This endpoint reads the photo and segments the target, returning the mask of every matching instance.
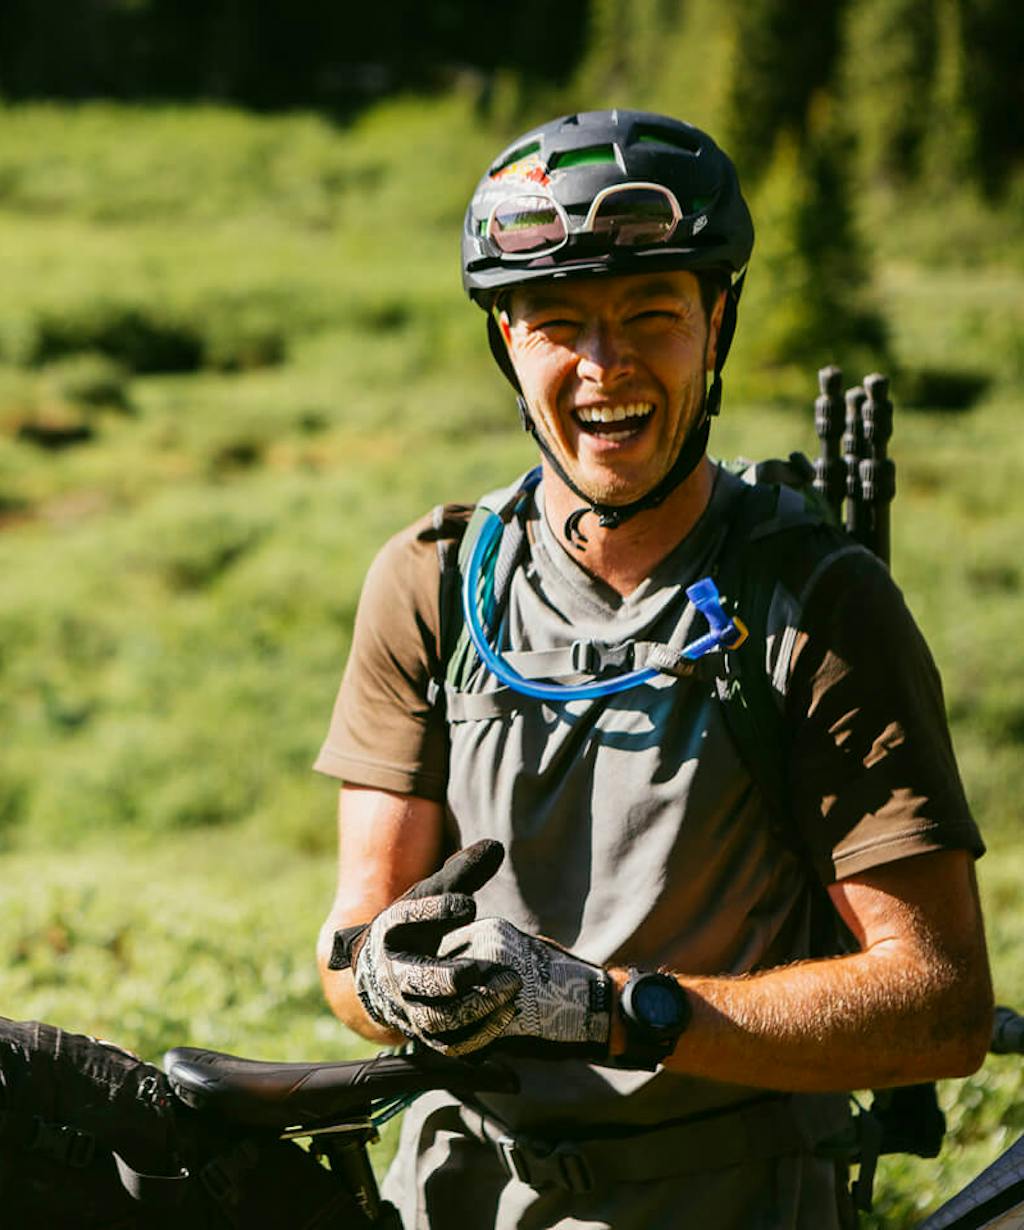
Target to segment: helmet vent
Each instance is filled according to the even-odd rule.
[[[614,146],[610,144],[605,144],[586,147],[581,149],[553,153],[549,160],[549,170],[564,169],[588,165],[612,163],[618,163]]]
[[[691,154],[698,155],[701,149],[701,141],[698,134],[691,135],[677,129],[644,126],[638,129],[633,140],[639,143],[655,143],[668,145]]]

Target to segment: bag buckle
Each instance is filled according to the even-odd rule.
[[[587,640],[579,639],[572,642],[570,649],[570,659],[573,672],[577,674],[591,675],[596,673],[597,666],[594,642]]]
[[[509,1176],[535,1188],[557,1186],[577,1195],[594,1190],[593,1174],[585,1157],[572,1142],[559,1142],[551,1146],[506,1135],[497,1139],[496,1146],[500,1159]]]
[[[28,1144],[30,1150],[37,1151],[57,1162],[77,1168],[85,1168],[92,1162],[95,1151],[95,1139],[92,1134],[65,1124],[48,1122],[37,1116],[33,1120],[31,1137]]]
[[[615,645],[599,644],[593,641],[580,639],[573,641],[570,647],[570,659],[573,672],[578,674],[599,675],[612,669],[621,670],[632,670],[635,665],[635,641],[628,640]]]

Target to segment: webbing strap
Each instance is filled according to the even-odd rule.
[[[154,1175],[144,1174],[133,1169],[117,1152],[113,1152],[113,1157],[120,1180],[127,1193],[136,1201],[169,1207],[178,1206],[183,1202],[188,1191],[191,1177],[187,1170],[183,1169],[174,1175]]]
[[[503,686],[491,691],[476,693],[455,690],[450,684],[446,684],[444,689],[446,721],[450,723],[486,720],[507,717],[518,710],[526,703],[537,704],[511,689]]]
[[[560,679],[572,677],[600,675],[607,670],[630,671],[650,666],[667,674],[688,677],[696,672],[698,663],[681,659],[678,649],[669,644],[645,641],[628,641],[615,645],[589,640],[577,640],[567,646],[543,650],[517,651],[510,650],[503,653],[504,660],[526,679]]]
[[[771,1095],[742,1105],[650,1129],[585,1139],[549,1140],[509,1132],[500,1122],[475,1109],[463,1107],[462,1118],[469,1133],[494,1145],[504,1166],[512,1176],[535,1187],[561,1186],[578,1192],[612,1182],[640,1183],[687,1174],[719,1170],[789,1155],[812,1154],[824,1140],[848,1127],[849,1113],[846,1098],[840,1095]]]

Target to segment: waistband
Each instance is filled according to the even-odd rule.
[[[742,1165],[751,1162],[814,1152],[824,1142],[844,1132],[851,1120],[846,1095],[770,1095],[681,1120],[640,1128],[622,1127],[560,1139],[536,1133],[510,1132],[505,1125],[477,1107],[462,1104],[460,1114],[466,1132],[477,1139],[493,1145],[507,1174],[533,1187],[557,1186],[575,1192],[586,1192],[613,1182],[637,1183]]]

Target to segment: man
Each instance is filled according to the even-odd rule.
[[[469,205],[463,239],[464,284],[487,313],[490,343],[541,451],[541,474],[488,499],[498,515],[472,530],[462,667],[454,672],[440,568],[465,530],[466,511],[450,507],[393,538],[369,571],[332,726],[316,767],[342,779],[339,887],[319,949],[326,996],[339,1016],[366,1037],[389,1043],[409,1038],[453,1054],[492,1048],[516,1066],[522,1092],[463,1105],[444,1094],[425,1097],[408,1112],[388,1189],[409,1227],[833,1227],[851,1223],[844,1180],[822,1143],[843,1128],[846,1099],[833,1092],[968,1074],[984,1056],[992,1001],[972,861],[983,850],[955,769],[936,670],[883,565],[827,527],[799,521],[776,540],[777,525],[748,525],[749,489],[705,454],[754,230],[731,162],[705,133],[667,117],[617,110],[564,117],[525,135],[492,164]],[[709,639],[686,588],[741,561],[771,585],[770,627],[750,630],[778,701],[789,839],[730,733],[715,675],[741,646],[742,628],[723,617]],[[821,887],[853,937],[846,956],[822,955]],[[396,900],[437,868],[446,852],[469,847],[433,881]]]

